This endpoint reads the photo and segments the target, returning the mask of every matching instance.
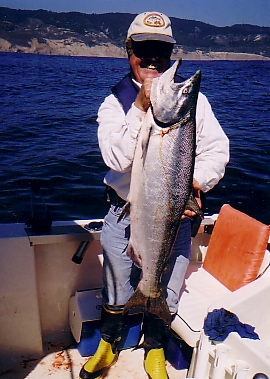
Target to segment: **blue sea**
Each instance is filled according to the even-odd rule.
[[[0,223],[25,222],[31,213],[31,194],[29,182],[40,179],[42,200],[48,207],[53,220],[64,220],[97,218],[104,217],[108,208],[104,195],[103,177],[108,170],[102,160],[98,145],[96,120],[98,108],[105,96],[109,95],[111,86],[117,83],[128,71],[128,61],[124,59],[48,56],[6,53],[0,53],[0,105],[0,165]],[[192,74],[199,68],[202,72],[201,90],[208,98],[216,116],[230,140],[231,157],[225,176],[215,188],[206,195],[205,211],[210,214],[218,212],[223,203],[227,203],[265,223],[270,224],[270,61],[184,61],[178,73],[185,77]]]

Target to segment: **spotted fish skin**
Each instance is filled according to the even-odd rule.
[[[131,175],[131,184],[127,208],[129,208],[131,223],[131,234],[127,250],[128,255],[139,261],[142,269],[141,279],[134,293],[125,305],[124,312],[128,312],[132,307],[138,307],[163,319],[165,323],[170,324],[171,316],[161,286],[161,277],[171,252],[179,227],[181,217],[186,207],[192,188],[195,154],[196,120],[195,122],[196,108],[201,76],[200,71],[187,80],[181,83],[175,83],[174,78],[180,62],[176,62],[173,66],[159,77],[153,80],[150,97],[152,108],[147,110],[137,141]],[[156,122],[153,124],[153,116]]]

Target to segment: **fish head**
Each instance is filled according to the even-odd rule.
[[[160,124],[172,124],[176,123],[188,113],[186,112],[193,111],[195,113],[201,78],[201,71],[198,71],[188,79],[180,83],[175,83],[174,79],[178,68],[181,62],[177,60],[173,65],[158,78],[153,79],[150,97],[154,117]]]

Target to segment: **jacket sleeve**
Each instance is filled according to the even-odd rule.
[[[203,94],[199,93],[196,114],[196,153],[195,162],[194,177],[198,182],[205,193],[214,187],[224,175],[225,171],[225,167],[229,160],[229,141],[219,123],[215,117],[210,104],[207,99]]]
[[[118,172],[123,173],[131,170],[137,138],[145,113],[137,108],[133,104],[127,114],[125,114],[122,107],[114,95],[109,95],[104,101],[100,107],[98,113],[98,118],[97,120],[99,124],[98,131],[98,137],[99,145],[104,162],[110,168]]]

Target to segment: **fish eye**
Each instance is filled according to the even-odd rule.
[[[182,94],[189,94],[190,92],[190,86],[188,86],[184,88],[182,92]]]

